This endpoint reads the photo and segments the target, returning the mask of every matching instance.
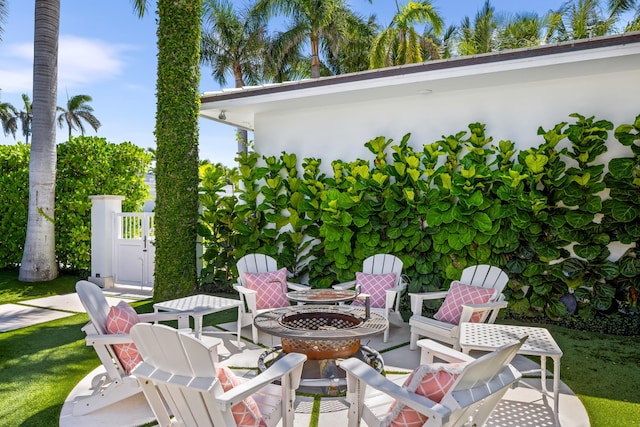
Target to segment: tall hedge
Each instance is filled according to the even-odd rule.
[[[151,154],[129,142],[118,144],[109,143],[106,139],[97,137],[78,137],[57,145],[56,208],[56,257],[61,269],[87,274],[90,268],[91,222],[91,195],[124,195],[123,210],[128,211],[140,210],[143,204],[149,197],[149,189],[143,180],[151,162]],[[4,194],[0,201],[0,268],[17,268],[21,260],[27,220],[29,145],[18,144],[0,147],[0,194]]]
[[[352,279],[366,257],[378,253],[393,253],[401,258],[413,292],[446,288],[468,264],[491,264],[505,269],[511,279],[507,291],[511,309],[522,314],[544,313],[551,318],[566,316],[576,305],[582,317],[619,312],[639,313],[640,263],[636,250],[640,236],[640,115],[633,123],[616,126],[609,121],[571,113],[569,121],[561,122],[549,129],[538,128],[539,145],[518,152],[511,140],[494,141],[482,123],[471,123],[467,129],[420,146],[411,145],[409,133],[398,142],[381,136],[365,143],[373,158],[332,161],[332,177],[319,173],[320,159],[299,159],[286,152],[279,157],[262,157],[255,153],[240,157],[241,186],[233,197],[218,196],[206,206],[217,211],[217,215],[203,214],[203,221],[214,219],[228,225],[216,229],[232,234],[224,238],[230,276],[235,276],[233,260],[251,251],[271,254],[297,278],[320,288]],[[601,156],[614,144],[630,147],[630,156],[613,159],[606,168]],[[629,248],[618,261],[610,260],[612,244],[625,245]],[[209,247],[205,255],[217,251],[215,234],[206,234]]]
[[[155,227],[156,231],[156,255],[154,289],[154,299],[165,300],[187,295],[194,290],[197,282],[196,269],[196,248],[198,213],[198,119],[200,103],[199,87],[200,75],[199,64],[202,0],[158,0],[158,10],[159,20],[157,33],[158,43],[157,107],[155,135],[157,143]]]

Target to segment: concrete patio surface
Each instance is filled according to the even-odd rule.
[[[541,392],[540,378],[523,378],[515,389],[509,390],[490,418],[488,426],[503,427],[543,427],[555,425],[552,396]],[[90,394],[91,379],[103,369],[99,367],[81,381],[68,397],[61,412],[60,427],[99,426],[134,426],[152,422],[154,418],[141,393],[126,401],[82,417],[74,417],[71,412],[74,401]],[[207,335],[215,336],[223,340],[219,350],[221,365],[232,367],[238,375],[249,377],[256,375],[257,360],[266,348],[255,345],[250,341],[251,327],[242,328],[243,339],[239,348],[235,336],[236,324],[231,323],[218,326],[224,329],[205,328]],[[382,354],[385,364],[385,370],[392,373],[390,377],[395,381],[402,382],[408,373],[419,364],[420,351],[409,351],[409,327],[407,323],[402,328],[392,328],[389,341],[383,344],[381,335],[363,340],[362,344],[374,348]],[[559,422],[561,427],[589,427],[589,420],[585,408],[577,397],[565,384],[561,382],[559,410]],[[347,405],[343,397],[322,397],[318,427],[334,427],[347,424]],[[297,396],[296,403],[295,426],[309,426],[312,419],[313,397]],[[523,371],[539,368],[538,364],[522,356],[517,356],[513,363],[516,368]],[[278,345],[278,339],[264,336],[265,345]],[[552,381],[548,375],[548,388],[552,389]]]

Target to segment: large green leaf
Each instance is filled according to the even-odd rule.
[[[632,221],[637,218],[640,213],[640,207],[636,205],[621,202],[617,201],[611,201],[610,207],[612,217],[617,221],[626,223]]]
[[[573,249],[576,255],[588,261],[591,261],[598,257],[598,255],[603,251],[603,246],[599,245],[574,245]]]
[[[565,217],[568,223],[573,227],[577,229],[584,227],[592,222],[595,216],[591,213],[587,213],[576,210],[571,210],[566,213]]]
[[[573,258],[569,259],[565,260],[561,263],[563,272],[567,278],[571,279],[584,272],[586,268],[586,262]]]
[[[608,166],[609,170],[612,176],[617,179],[631,179],[633,176],[633,172],[636,167],[635,159],[631,158],[615,158],[610,161]]]
[[[473,215],[472,225],[479,231],[483,232],[487,232],[491,230],[492,226],[492,220],[488,215],[483,212],[478,212]]]

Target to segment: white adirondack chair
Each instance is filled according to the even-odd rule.
[[[420,340],[418,344],[422,347],[422,364],[432,363],[434,356],[447,362],[466,363],[460,374],[439,403],[419,394],[414,393],[383,376],[365,362],[355,358],[350,358],[339,365],[347,374],[348,427],[358,427],[362,421],[370,427],[380,426],[392,403],[405,405],[428,417],[423,426],[428,427],[484,426],[491,413],[509,388],[516,384],[522,374],[509,364],[527,337],[523,337],[518,341],[504,346],[477,359],[430,340]]]
[[[81,329],[86,333],[86,344],[94,348],[105,370],[105,374],[98,374],[92,381],[93,395],[79,398],[74,404],[73,411],[74,416],[81,416],[123,400],[142,391],[136,379],[127,374],[115,353],[113,345],[133,342],[128,334],[108,334],[107,329],[107,319],[110,307],[100,287],[93,283],[82,280],[76,283],[77,294],[91,321]],[[153,322],[168,320],[176,320],[188,317],[187,313],[161,313],[139,314],[140,321]]]
[[[385,291],[386,297],[384,307],[376,308],[371,308],[371,310],[382,314],[390,324],[401,326],[404,322],[399,312],[400,296],[401,292],[406,288],[407,284],[403,281],[402,276],[403,263],[398,257],[388,254],[379,254],[366,258],[363,263],[362,273],[377,274],[394,273],[396,277],[393,287]],[[332,288],[342,290],[356,288],[356,281],[351,281],[333,285]],[[389,335],[389,326],[384,332],[383,341],[387,343]]]
[[[234,288],[239,293],[242,303],[239,325],[244,325],[251,324],[252,330],[252,339],[254,343],[259,344],[259,338],[258,330],[253,322],[254,319],[257,314],[267,311],[269,309],[257,309],[257,297],[258,291],[248,288],[245,273],[261,273],[274,272],[278,270],[277,263],[275,259],[267,255],[261,254],[249,254],[237,260],[238,280]],[[294,291],[310,289],[310,286],[295,283],[287,281],[287,289]]]
[[[495,290],[495,292],[488,302],[483,304],[462,304],[462,314],[458,323],[454,324],[441,321],[422,315],[423,302],[426,300],[445,299],[450,291],[444,291],[410,294],[412,315],[409,322],[411,328],[410,349],[417,349],[416,343],[420,336],[424,336],[434,340],[451,344],[455,349],[459,349],[459,325],[470,320],[474,313],[482,313],[478,322],[494,323],[500,309],[508,306],[502,291],[510,278],[498,267],[486,265],[478,265],[464,268],[459,283]]]
[[[161,325],[137,324],[131,330],[131,335],[143,358],[143,362],[137,365],[131,374],[137,377],[152,408],[161,426],[177,425],[182,426],[223,426],[228,427],[236,425],[232,412],[232,407],[247,398],[252,397],[259,408],[261,416],[269,427],[275,426],[282,418],[282,427],[293,427],[295,391],[299,385],[302,368],[307,356],[297,353],[291,353],[276,361],[265,371],[257,376],[242,383],[225,392],[217,375],[216,362],[211,356],[210,350],[206,344],[177,330]],[[280,385],[271,384],[275,381],[279,381]]]

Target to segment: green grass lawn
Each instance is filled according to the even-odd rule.
[[[66,318],[0,334],[0,402],[0,424],[4,426],[54,426],[58,424],[59,415],[66,397],[77,383],[100,363],[93,349],[86,346],[81,328],[88,320],[87,314],[77,314]],[[549,325],[531,325],[547,327],[563,350],[562,365],[562,379],[578,396],[584,405],[594,427],[640,426],[640,394],[637,389],[640,382],[640,347],[637,337],[623,337],[576,331]],[[40,297],[75,292],[76,277],[63,276],[51,282],[31,284],[19,283],[15,272],[0,272],[0,303],[14,303]],[[207,324],[224,323],[234,319],[235,311],[230,310],[207,317]],[[152,302],[148,300],[132,304],[138,312],[152,312]]]

